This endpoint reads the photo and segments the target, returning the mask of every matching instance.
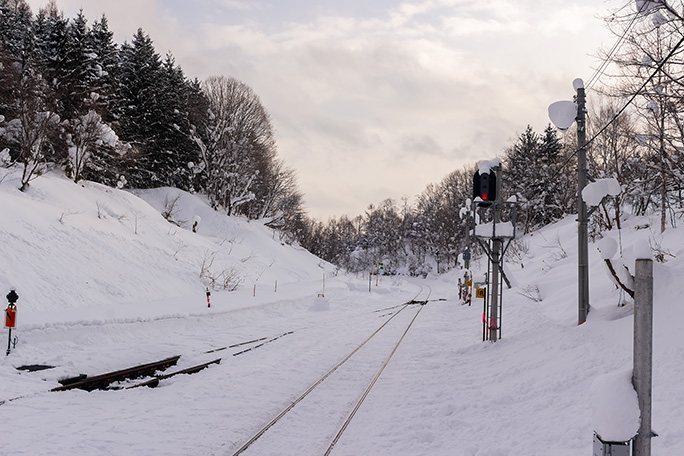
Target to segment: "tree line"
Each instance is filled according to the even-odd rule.
[[[295,172],[278,157],[270,116],[257,95],[247,84],[231,77],[214,76],[202,81],[188,78],[170,53],[163,57],[158,54],[150,37],[141,28],[122,46],[115,43],[105,15],[90,24],[81,10],[74,19],[65,18],[52,0],[34,16],[25,0],[0,0],[0,158],[5,166],[22,167],[21,189],[26,190],[32,180],[49,168],[60,167],[76,182],[86,179],[118,187],[147,188],[167,186],[204,194],[213,208],[228,214],[264,219],[272,226],[289,231],[303,215],[302,196],[297,187]]]
[[[677,225],[684,214],[684,2],[638,0],[626,2],[604,18],[606,25],[614,34],[618,45],[598,52],[599,62],[588,97],[588,168],[593,179],[615,178],[623,189],[619,195],[604,198],[590,218],[590,237],[599,238],[606,230],[619,229],[626,216],[659,215],[659,226],[649,228],[657,234]],[[413,203],[386,200],[353,219],[345,216],[325,222],[309,221],[304,241],[308,249],[322,257],[352,271],[374,271],[378,262],[383,262],[386,270],[422,274],[456,266],[460,254],[466,247],[469,222],[464,209],[472,195],[472,178],[478,166],[473,164],[450,174],[437,184],[429,184]],[[503,169],[503,200],[515,197],[518,204],[518,233],[529,233],[577,211],[577,145],[574,125],[562,138],[550,125],[541,132],[535,132],[530,126],[499,153]]]
[[[375,270],[378,262],[382,262],[386,273],[406,273],[417,275],[444,271],[456,266],[468,243],[470,202],[473,196],[473,178],[478,166],[473,164],[452,172],[437,184],[430,184],[411,203],[406,197],[400,203],[389,198],[376,205],[370,205],[363,214],[351,219],[347,216],[330,219],[326,222],[310,220],[306,228],[308,234],[301,239],[305,247],[317,255],[347,270],[357,272]],[[576,203],[576,184],[571,183],[577,171],[570,167],[561,166],[571,147],[563,142],[553,127],[547,127],[542,134],[536,134],[530,126],[514,143],[503,151],[502,165],[504,170],[502,188],[504,201],[514,195],[520,207],[517,219],[520,229],[526,233],[556,221],[574,210]]]

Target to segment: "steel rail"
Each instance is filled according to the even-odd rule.
[[[357,403],[347,419],[340,429],[327,450],[324,454],[324,456],[329,456],[335,446],[343,434],[375,384],[397,350],[416,319],[424,307],[422,304],[417,313],[416,313],[392,351],[383,364]]]
[[[402,307],[388,319],[379,327],[365,340],[342,360],[327,372],[274,418],[252,437],[243,444],[238,450],[234,452],[232,456],[237,456],[241,454],[245,451],[264,434],[300,402],[305,398],[316,388],[339,368],[344,364],[376,335],[393,319],[414,301],[413,300],[401,305]],[[422,292],[422,288],[421,290],[416,296]]]

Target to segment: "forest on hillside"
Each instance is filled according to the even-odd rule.
[[[296,185],[295,173],[278,158],[270,116],[257,95],[247,84],[228,76],[214,76],[202,81],[188,78],[170,53],[163,57],[156,52],[152,39],[139,28],[130,41],[117,46],[105,16],[89,24],[82,10],[74,19],[68,19],[50,2],[35,15],[23,0],[1,0],[0,6],[0,147],[5,165],[23,166],[22,189],[26,189],[32,180],[49,168],[59,167],[76,182],[86,179],[122,188],[147,188],[169,186],[206,195],[212,206],[228,215],[240,215],[253,219],[266,219],[276,228],[286,228],[303,215],[301,197]]]
[[[202,81],[188,77],[170,53],[162,57],[142,28],[128,41],[116,45],[105,15],[91,23],[82,12],[69,19],[51,2],[34,14],[24,0],[0,0],[0,167],[21,169],[21,188],[26,191],[32,180],[49,170],[60,170],[76,182],[84,178],[118,188],[149,188],[169,186],[205,195],[214,210],[261,221],[278,230],[285,242],[293,242],[350,272],[367,271],[383,261],[386,273],[402,272],[422,275],[455,267],[466,245],[470,220],[463,216],[472,196],[476,163],[449,173],[441,182],[429,184],[419,196],[371,204],[363,214],[320,221],[307,216],[294,171],[279,158],[270,115],[253,88],[230,76],[216,75]],[[682,184],[684,177],[684,17],[666,1],[630,1],[604,19],[616,38],[616,47],[598,51],[597,71],[588,81],[588,146],[589,174],[594,178],[616,178],[623,192],[603,200],[591,217],[592,236],[619,226],[624,214],[660,213],[660,232],[678,223],[682,215]],[[574,127],[562,136],[550,125],[539,133],[529,126],[511,144],[498,151],[503,166],[502,199],[514,197],[518,204],[518,232],[528,233],[577,211],[577,166]]]

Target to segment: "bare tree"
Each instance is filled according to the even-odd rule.
[[[210,116],[202,131],[193,130],[193,139],[200,149],[202,158],[201,171],[205,174],[207,195],[213,207],[224,209],[228,215],[236,214],[242,206],[255,199],[254,189],[259,178],[263,175],[275,155],[275,146],[270,119],[259,98],[250,87],[236,79],[219,76],[212,76],[205,81],[202,87],[210,106]]]
[[[590,119],[590,129],[595,131],[607,124],[608,126],[602,134],[594,140],[590,157],[593,169],[597,170],[597,177],[604,178],[615,178],[620,184],[622,188],[622,193],[601,204],[602,216],[599,220],[600,229],[613,229],[613,220],[616,227],[621,228],[622,205],[626,201],[637,205],[640,197],[640,189],[643,179],[642,173],[643,167],[641,160],[637,131],[638,126],[633,113],[625,113],[617,118],[616,115],[620,108],[618,100],[611,98],[603,98],[595,101],[591,104],[592,112]],[[612,216],[608,211],[612,208]]]
[[[642,192],[647,195],[648,204],[657,205],[661,215],[661,232],[665,230],[668,211],[675,195],[674,189],[681,189],[684,175],[679,165],[684,158],[684,129],[682,122],[684,110],[681,100],[684,95],[684,46],[684,18],[672,4],[681,2],[659,1],[637,1],[635,10],[631,1],[606,19],[607,26],[619,37],[626,38],[615,52],[604,52],[601,57],[615,64],[616,71],[607,74],[611,77],[612,82],[608,88],[602,88],[603,92],[620,98],[624,101],[635,99],[632,110],[637,116],[636,128],[643,147],[641,154],[642,162],[650,174],[643,182]]]
[[[29,182],[42,173],[48,158],[54,150],[53,145],[49,138],[58,129],[59,117],[49,109],[44,101],[44,85],[40,76],[30,72],[22,77],[17,88],[16,109],[16,117],[10,120],[0,131],[5,140],[16,146],[18,162],[22,163],[23,167],[20,190],[24,191],[29,187]]]
[[[260,190],[260,200],[258,204],[254,205],[255,213],[251,214],[255,217],[261,219],[266,219],[269,226],[280,228],[287,224],[287,220],[301,210],[301,204],[302,196],[297,187],[297,179],[295,171],[287,166],[280,159],[274,159],[268,169],[268,173],[261,186]]]

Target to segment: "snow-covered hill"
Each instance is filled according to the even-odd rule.
[[[275,289],[277,280],[281,287],[290,284],[314,282],[321,287],[325,264],[304,250],[285,245],[274,231],[258,223],[223,215],[214,211],[198,196],[168,188],[131,193],[90,182],[75,183],[57,174],[51,174],[35,180],[26,193],[19,192],[16,174],[8,174],[0,184],[0,291],[15,287],[20,295],[21,320],[24,325],[96,318],[107,315],[117,319],[126,315],[130,303],[144,313],[170,314],[197,311],[206,304],[205,291],[208,287],[216,299],[230,299],[231,294],[221,290],[237,289],[251,292]],[[165,302],[169,304],[148,306],[143,303]],[[191,231],[196,220],[196,232]]]
[[[18,294],[18,343],[9,356],[0,356],[0,401],[20,396],[24,398],[0,404],[0,421],[12,424],[12,433],[1,433],[0,444],[4,455],[232,454],[241,444],[377,328],[388,313],[375,311],[406,302],[422,285],[431,287],[433,300],[428,303],[342,439],[335,445],[334,455],[451,456],[555,455],[591,454],[592,434],[599,418],[592,417],[596,391],[606,391],[605,373],[626,379],[632,362],[633,305],[612,283],[595,244],[590,244],[590,299],[592,307],[587,323],[577,327],[577,284],[576,225],[572,216],[523,238],[513,245],[506,269],[514,288],[504,289],[502,339],[495,344],[482,342],[482,300],[465,307],[458,301],[456,284],[463,271],[453,271],[423,280],[384,276],[369,294],[367,277],[345,277],[307,251],[281,243],[276,233],[260,224],[214,213],[201,198],[171,188],[132,193],[87,182],[78,185],[54,173],[36,179],[26,193],[19,192],[16,174],[0,175],[0,294],[15,286]],[[684,386],[684,344],[679,328],[684,312],[684,230],[670,227],[662,236],[648,218],[627,217],[621,230],[604,234],[616,240],[626,265],[633,268],[633,246],[648,241],[664,262],[655,262],[653,429],[661,435],[653,441],[653,455],[684,455]],[[230,344],[282,336],[246,356],[233,357],[229,351],[222,352],[223,362],[196,375],[170,378],[157,388],[114,391],[48,393],[60,378],[81,373],[96,374],[181,354],[180,368],[208,356],[203,352]],[[295,431],[282,440],[265,440],[256,455],[317,455],[332,431],[323,424],[329,416],[342,421],[349,411],[329,409],[334,393],[310,406],[314,413],[306,428],[321,436],[323,444]],[[212,291],[210,309],[204,293],[212,278],[238,286],[235,291]],[[47,364],[55,367],[34,373],[14,369],[24,364]],[[330,310],[312,311],[315,297],[324,291]],[[487,260],[480,258],[473,265],[476,276],[483,275]],[[363,382],[361,368],[343,376]]]

